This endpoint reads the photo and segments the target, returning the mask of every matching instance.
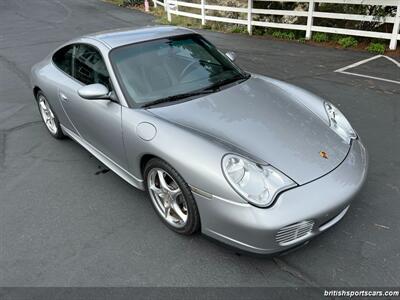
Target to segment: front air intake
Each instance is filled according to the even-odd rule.
[[[280,246],[286,246],[294,243],[301,240],[302,239],[310,234],[311,234],[314,225],[314,221],[310,220],[306,220],[306,221],[299,222],[282,228],[277,232],[276,236],[276,240]]]

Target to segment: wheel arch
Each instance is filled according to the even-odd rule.
[[[168,163],[166,160],[156,155],[148,153],[147,153],[143,155],[142,155],[139,162],[140,166],[140,172],[143,179],[144,180],[145,180],[144,176],[144,172],[146,165],[151,159],[155,158],[160,159],[167,162]]]
[[[33,89],[33,93],[36,100],[37,95],[39,91],[42,91],[39,86],[35,86]]]
[[[147,153],[142,155],[139,162],[140,164],[140,169],[141,175],[143,180],[145,180],[144,175],[145,168],[147,164],[150,160],[154,158],[159,159],[163,161],[175,169],[175,167],[167,160],[160,156],[149,153]],[[176,171],[179,173],[177,169]]]

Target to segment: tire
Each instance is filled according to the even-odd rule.
[[[56,114],[52,108],[46,97],[42,91],[38,91],[37,95],[36,96],[36,100],[40,114],[44,124],[45,125],[47,130],[50,134],[53,137],[57,139],[63,139],[66,137],[63,133],[62,129],[60,125],[59,120]],[[43,108],[45,107],[41,107],[43,100],[45,103],[46,109]],[[46,116],[47,114],[47,120],[50,122],[46,123]],[[47,111],[47,113],[45,112],[43,111]]]
[[[146,165],[144,171],[145,184],[147,192],[148,192],[154,209],[162,221],[172,230],[180,234],[187,235],[191,235],[200,230],[200,217],[196,203],[190,188],[184,180],[174,168],[163,160],[156,158],[152,158]],[[164,180],[168,187],[167,192],[163,192],[163,187],[160,178],[162,171]],[[168,208],[170,205],[169,216],[167,212]],[[168,190],[173,192],[169,194]],[[186,221],[184,217],[186,213]],[[179,189],[179,192],[175,192]]]

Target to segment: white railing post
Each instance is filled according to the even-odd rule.
[[[399,33],[400,15],[400,0],[398,0],[397,7],[397,9],[395,19],[393,26],[392,36],[390,42],[389,49],[392,50],[396,50],[397,46],[397,38]]]
[[[157,7],[157,0],[153,0],[153,5],[156,9]]]
[[[252,36],[252,14],[253,4],[253,0],[248,0],[248,7],[247,18],[248,16],[247,30],[250,36],[251,34]]]
[[[168,22],[171,22],[171,15],[170,11],[169,0],[164,0],[165,2],[167,14],[167,18]]]
[[[167,0],[163,0],[164,6],[164,11],[167,12]]]
[[[201,22],[202,26],[204,26],[206,22],[205,17],[205,0],[201,0]]]
[[[310,40],[312,35],[313,18],[313,14],[315,6],[314,0],[309,0],[309,5],[307,21],[306,34],[305,40]]]

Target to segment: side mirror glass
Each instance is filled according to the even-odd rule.
[[[235,52],[230,51],[226,53],[226,56],[233,62],[235,61],[237,56]]]
[[[79,96],[85,99],[108,99],[109,97],[109,91],[107,87],[101,84],[93,84],[82,87],[78,91]]]

